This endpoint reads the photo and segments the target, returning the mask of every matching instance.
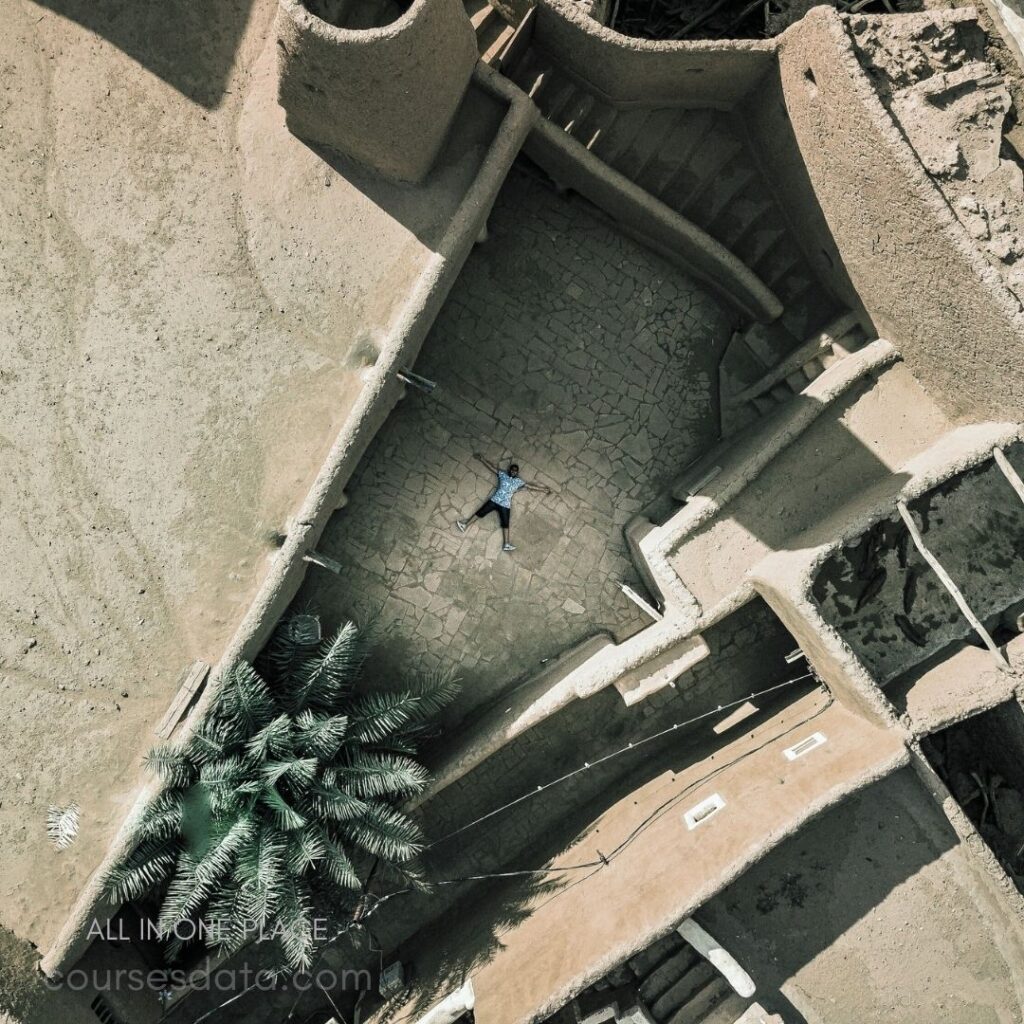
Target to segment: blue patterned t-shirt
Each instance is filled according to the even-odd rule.
[[[498,484],[490,499],[493,503],[506,508],[510,508],[512,496],[526,484],[520,477],[513,477],[502,470],[497,470]]]

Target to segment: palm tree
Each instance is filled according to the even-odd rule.
[[[418,885],[415,859],[424,844],[419,826],[401,809],[401,802],[424,787],[428,773],[413,757],[431,719],[453,698],[456,689],[450,680],[434,680],[394,690],[359,692],[356,687],[367,653],[367,637],[350,622],[323,640],[316,617],[296,614],[280,625],[256,667],[242,662],[227,677],[206,719],[183,745],[156,747],[146,759],[165,787],[143,816],[136,849],[111,877],[110,892],[121,903],[155,895],[162,901],[157,925],[173,959],[195,933],[215,952],[234,952],[257,934],[271,937],[279,946],[282,970],[307,970],[323,942],[325,928],[314,928],[315,917],[333,923],[351,920],[370,875],[379,872]]]

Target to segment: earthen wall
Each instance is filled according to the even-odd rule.
[[[281,0],[278,12],[279,101],[286,111],[289,130],[305,141],[314,142],[354,158],[389,178],[414,182],[422,179],[430,170],[446,138],[450,124],[463,97],[477,59],[476,37],[461,0],[417,0],[403,15],[389,25],[367,29],[338,28],[312,13],[298,0]]]
[[[842,19],[832,10],[820,6],[782,36],[779,54],[779,82],[795,139],[826,222],[850,278],[879,333],[896,344],[911,370],[940,403],[956,415],[1019,415],[1024,399],[1024,377],[1017,371],[1024,348],[1024,320],[1014,299],[974,246],[883,107],[856,58]]]
[[[618,105],[680,105],[731,108],[754,84],[772,64],[774,44],[770,41],[688,42],[649,41],[627,37],[596,22],[570,0],[543,0],[537,8],[533,41],[556,59],[560,67],[587,82],[600,96]]]

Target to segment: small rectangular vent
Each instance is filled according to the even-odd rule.
[[[709,819],[725,806],[725,801],[719,794],[715,793],[689,810],[683,816],[689,830],[692,830]]]
[[[827,742],[825,735],[819,732],[815,732],[810,736],[788,748],[783,751],[785,758],[790,761],[794,761]]]
[[[101,995],[97,995],[90,1004],[90,1006],[100,1024],[121,1024],[120,1020],[110,1007],[106,1000]]]

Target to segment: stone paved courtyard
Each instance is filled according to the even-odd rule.
[[[581,201],[565,201],[524,171],[514,170],[491,216],[489,241],[474,250],[425,344],[415,370],[439,383],[432,396],[410,390],[375,439],[348,487],[349,504],[329,522],[319,548],[346,567],[340,577],[313,568],[296,602],[319,610],[330,625],[347,616],[392,627],[378,666],[382,671],[454,668],[464,685],[452,721],[487,702],[567,647],[604,630],[620,640],[649,621],[618,591],[616,580],[638,581],[621,532],[626,522],[665,489],[675,475],[718,437],[713,390],[718,355],[732,328],[728,315],[708,293],[676,269],[597,219]],[[504,555],[495,515],[461,536],[452,524],[470,513],[490,494],[494,477],[472,457],[477,450],[493,461],[517,459],[524,477],[554,487],[558,493],[520,492],[514,501],[511,537],[519,550]]]

